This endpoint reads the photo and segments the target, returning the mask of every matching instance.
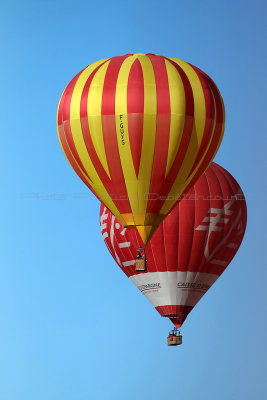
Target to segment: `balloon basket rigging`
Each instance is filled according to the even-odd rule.
[[[170,331],[168,336],[167,338],[167,342],[168,346],[174,346],[181,345],[182,343],[182,336],[177,328],[174,328],[174,329]]]
[[[138,271],[147,271],[147,262],[145,254],[145,249],[144,251],[141,245],[137,251],[137,254],[135,262],[135,270]]]

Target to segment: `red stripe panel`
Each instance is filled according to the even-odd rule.
[[[70,106],[72,98],[73,91],[76,83],[79,77],[83,71],[82,71],[74,77],[70,82],[66,88],[65,90],[64,103],[62,101],[63,107],[62,112],[64,129],[66,141],[68,145],[73,157],[86,176],[88,176],[88,175],[81,161],[77,151],[76,148],[73,138],[70,123]]]
[[[96,73],[102,65],[108,61],[105,62],[98,66],[90,75],[84,86],[81,98],[80,109],[81,126],[84,140],[90,158],[101,180],[105,187],[106,187],[105,183],[111,182],[108,176],[99,159],[93,144],[93,142],[90,134],[88,118],[88,112],[87,107],[89,90],[93,79]]]
[[[88,153],[91,160],[102,183],[109,194],[114,193],[114,188],[112,182],[106,172],[96,152],[91,136],[89,128],[87,104],[88,100],[88,95],[92,81],[96,73],[102,65],[109,61],[107,60],[96,68],[90,75],[84,87],[81,99],[80,110],[81,124],[83,136]],[[121,201],[116,198],[118,197],[113,195],[114,199],[113,201],[117,208],[121,207]]]
[[[178,261],[178,254],[180,235],[179,224],[180,204],[178,203],[172,212],[172,218],[165,218],[161,225],[163,225],[165,246],[166,261],[167,271],[177,271]],[[156,236],[158,231],[158,229],[153,236],[153,241]],[[151,240],[149,243],[153,242]]]
[[[217,88],[213,81],[207,75],[201,71],[213,94],[215,103],[216,113],[216,122],[214,131],[212,141],[209,148],[199,169],[193,179],[190,185],[194,184],[200,177],[204,172],[208,165],[215,155],[214,154],[220,140],[222,132],[223,118],[224,120],[223,104],[221,99]],[[192,65],[192,68],[198,73],[200,70]]]
[[[65,138],[65,134],[64,129],[62,122],[62,111],[64,99],[65,94],[63,94],[62,99],[59,106],[58,115],[58,128],[60,140],[62,146],[66,155],[66,156],[72,167],[76,173],[85,184],[94,194],[98,199],[98,197],[96,193],[92,187],[84,177],[79,168],[69,149],[69,147]],[[90,179],[89,176],[88,179]]]
[[[108,166],[112,182],[110,187],[109,192],[120,213],[131,213],[131,207],[128,199],[128,195],[121,164],[117,140],[115,110],[115,100],[117,79],[121,65],[128,55],[112,58],[107,69],[103,88],[102,103],[102,125],[104,142],[106,153]]]
[[[178,259],[179,271],[189,271],[190,260],[192,249],[194,235],[195,213],[195,200],[190,199],[190,196],[189,199],[185,199],[179,203],[179,240],[178,247],[179,245],[178,255]],[[192,197],[194,197],[195,192],[193,187]]]
[[[162,182],[164,182],[167,163],[170,131],[170,122],[171,114],[170,97],[168,77],[164,58],[160,56],[149,55],[149,59],[150,59],[154,70],[157,96],[157,114],[156,133],[154,155],[150,187],[149,192],[158,194],[161,193]],[[157,201],[151,200],[151,198],[148,202],[147,208],[150,213],[158,212]]]
[[[133,162],[135,170],[136,176],[138,177],[141,156],[143,135],[143,124],[144,116],[143,118],[144,108],[144,82],[142,68],[139,60],[137,58],[133,64],[130,70],[128,82],[127,93],[127,101],[128,123],[128,128],[129,138]]]
[[[162,200],[158,198],[156,202],[151,200],[148,205],[147,212],[152,212],[151,209],[155,213],[160,212],[160,210],[165,201],[164,197],[166,197],[171,189],[180,169],[187,151],[189,143],[191,138],[194,120],[194,103],[193,92],[189,81],[184,71],[175,63],[173,61],[166,58],[177,70],[182,80],[184,88],[186,105],[185,108],[185,121],[182,136],[181,142],[174,161],[172,166],[162,186],[159,194],[164,198]],[[149,192],[153,193],[152,191]]]
[[[122,64],[125,59],[129,57],[127,54],[123,56],[119,56],[111,58],[110,62],[107,69],[105,78],[104,82],[102,98],[102,115],[110,115],[115,116],[115,97],[117,81],[118,75]]]
[[[75,161],[73,159],[72,155],[69,150],[68,145],[65,139],[65,136],[63,127],[61,126],[62,127],[58,127],[60,139],[62,146],[69,162],[76,173],[84,183],[93,193],[100,201],[99,197],[95,191],[92,187],[84,177],[77,165]],[[90,179],[89,176],[88,179]]]
[[[171,320],[175,325],[175,326],[179,327],[182,325],[186,318],[193,308],[194,307],[183,305],[167,305],[163,306],[159,306],[155,308],[159,313],[161,316],[170,318]]]
[[[153,237],[153,243],[151,240],[148,244],[146,248],[146,254],[148,267],[149,271],[147,272],[163,272],[167,270],[168,269],[166,263],[166,248],[164,238],[163,224],[161,224],[158,228],[156,232],[158,232]]]
[[[242,208],[236,199],[231,206],[232,215],[225,216],[229,222],[224,225],[224,229],[222,232],[222,240],[226,239],[224,249],[219,249],[213,257],[217,259],[222,259],[229,264],[233,257],[235,253],[235,249],[226,246],[230,243],[234,243],[239,246],[242,235],[238,235],[239,228],[237,227],[242,220],[243,214],[242,216],[243,206]],[[217,179],[220,183],[221,190],[222,194],[222,201],[224,206],[231,201],[238,192],[239,186],[232,178],[230,183],[227,178],[227,175],[223,169],[217,168],[216,173],[214,170]],[[220,244],[219,240],[217,244]]]
[[[222,180],[219,181],[215,172],[211,169],[209,169],[209,172],[205,174],[209,190],[208,191],[208,201],[203,199],[202,203],[207,202],[209,203],[209,210],[215,208],[222,211],[224,204],[222,189]],[[225,228],[224,224],[219,222],[216,223],[216,232],[212,229],[215,223],[215,219],[213,223],[202,222],[201,224],[205,226],[208,225],[210,229],[210,234],[208,234],[208,231],[202,231],[202,234],[205,238],[205,244],[209,250],[209,254],[211,255],[214,248],[223,240],[224,236],[224,229],[220,230],[220,228]],[[203,257],[199,261],[198,271],[203,272],[207,272],[207,267],[214,257],[207,259],[203,249]],[[215,274],[222,270],[223,267],[219,266],[216,264],[212,264],[212,272]],[[209,213],[204,216],[207,218],[212,218],[216,216],[216,213]],[[225,217],[222,213],[221,218]]]
[[[209,188],[207,178],[206,179],[206,172],[197,183],[193,186],[194,192],[194,200],[182,200],[188,204],[186,205],[195,209],[193,233],[194,234],[192,246],[190,254],[190,262],[188,266],[188,270],[193,271],[198,271],[200,266],[203,255],[206,242],[206,232],[201,231],[195,229],[203,224],[203,219],[209,216],[210,201],[209,198]],[[207,221],[205,224],[208,225]]]
[[[212,93],[201,70],[197,70],[190,64],[194,69],[197,74],[201,84],[204,96],[205,101],[206,117],[202,140],[200,146],[197,157],[191,170],[189,176],[195,169],[203,156],[207,148],[213,130],[215,114],[215,108]]]

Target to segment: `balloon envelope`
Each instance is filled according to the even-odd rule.
[[[145,244],[191,182],[201,176],[216,154],[222,138],[224,129],[224,106],[219,92],[213,81],[199,69],[179,59],[150,54],[130,54],[98,61],[90,65],[73,78],[64,91],[59,103],[57,120],[59,139],[65,154],[73,168],[83,181],[124,226],[137,227]]]
[[[143,244],[140,236],[137,231],[124,228],[102,203],[100,211],[100,222],[102,234],[109,251],[121,269],[147,298],[162,316],[169,317],[177,327],[181,326],[188,314],[226,268],[236,253],[242,241],[245,232],[247,215],[245,198],[240,187],[233,177],[224,169],[213,162],[205,173],[174,208],[159,227],[146,247],[147,271],[143,272],[135,272],[135,261],[137,250]]]

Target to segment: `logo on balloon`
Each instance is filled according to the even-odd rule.
[[[121,262],[119,257],[116,251],[114,241],[115,229],[119,230],[121,229],[120,235],[122,236],[122,240],[125,239],[125,234],[126,228],[121,227],[121,226],[117,221],[115,224],[115,217],[116,216],[112,215],[111,220],[110,230],[108,233],[107,226],[107,222],[106,222],[109,216],[108,211],[106,207],[105,206],[103,212],[100,218],[100,225],[103,238],[105,241],[107,246],[111,252],[112,253],[114,253],[117,263],[121,266],[126,267],[130,266],[135,265],[135,259],[125,261]],[[119,248],[126,248],[131,246],[131,242],[129,241],[123,241],[118,243]],[[109,244],[106,240],[108,237],[112,246],[112,251],[110,248]]]
[[[208,212],[209,215],[204,218],[202,222],[203,224],[199,225],[195,230],[202,231],[206,231],[206,236],[204,253],[206,260],[214,264],[223,266],[227,266],[228,262],[224,260],[217,259],[213,258],[216,253],[226,244],[233,230],[237,227],[240,235],[243,231],[241,219],[242,212],[240,207],[236,216],[232,222],[229,216],[233,215],[234,211],[230,209],[235,203],[242,191],[238,191],[236,195],[232,197],[232,199],[221,208],[210,208]],[[227,234],[224,236],[222,241],[210,252],[209,245],[210,237],[213,232],[219,232],[224,229],[224,225],[229,224],[230,220],[231,221],[231,226]],[[238,247],[238,244],[231,242],[227,244],[227,247],[234,248]]]

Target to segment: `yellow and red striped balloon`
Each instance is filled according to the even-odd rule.
[[[58,107],[58,135],[63,150],[72,167],[83,181],[108,208],[124,226],[137,228],[145,244],[182,194],[204,173],[214,157],[221,142],[224,130],[224,105],[218,89],[210,77],[194,66],[176,58],[150,54],[128,54],[98,61],[88,66],[72,79],[64,91]]]

